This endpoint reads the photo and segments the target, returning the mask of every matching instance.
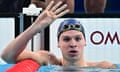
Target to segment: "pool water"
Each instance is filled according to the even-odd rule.
[[[82,68],[73,66],[65,67],[54,65],[50,65],[52,66],[43,66],[37,71],[40,72],[120,72],[120,69],[105,69],[93,67],[86,67]]]
[[[64,67],[56,65],[42,66],[39,68],[37,72],[120,72],[120,64],[117,64],[117,65],[119,69],[104,69],[92,67],[87,67],[81,68],[72,66],[66,67]],[[4,71],[12,67],[13,66],[15,65],[13,64],[3,64],[5,65],[0,65],[0,72],[6,72]]]

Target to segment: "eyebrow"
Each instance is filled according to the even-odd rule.
[[[82,35],[75,35],[73,36],[63,35],[63,37],[82,37]]]

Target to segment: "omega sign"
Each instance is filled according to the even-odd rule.
[[[102,43],[106,45],[109,41],[111,44],[114,44],[115,41],[119,46],[120,44],[120,37],[118,33],[116,32],[115,31],[112,35],[111,32],[107,32],[107,34],[105,35],[100,31],[95,31],[91,33],[90,36],[90,40],[93,44],[98,45],[102,44]],[[96,41],[95,37],[97,36],[99,36],[99,39],[98,37]]]

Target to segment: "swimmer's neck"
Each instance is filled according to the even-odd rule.
[[[63,66],[74,66],[83,67],[87,67],[88,66],[87,62],[83,59],[79,60],[80,61],[76,61],[72,62],[74,61],[69,61],[62,59],[60,59],[60,65]]]

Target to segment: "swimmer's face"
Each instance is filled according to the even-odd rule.
[[[79,60],[83,54],[83,49],[86,44],[85,38],[84,37],[82,33],[82,32],[74,30],[68,30],[70,31],[63,32],[60,36],[58,44],[58,46],[61,50],[63,55],[63,58],[70,61],[70,60],[73,61]]]

